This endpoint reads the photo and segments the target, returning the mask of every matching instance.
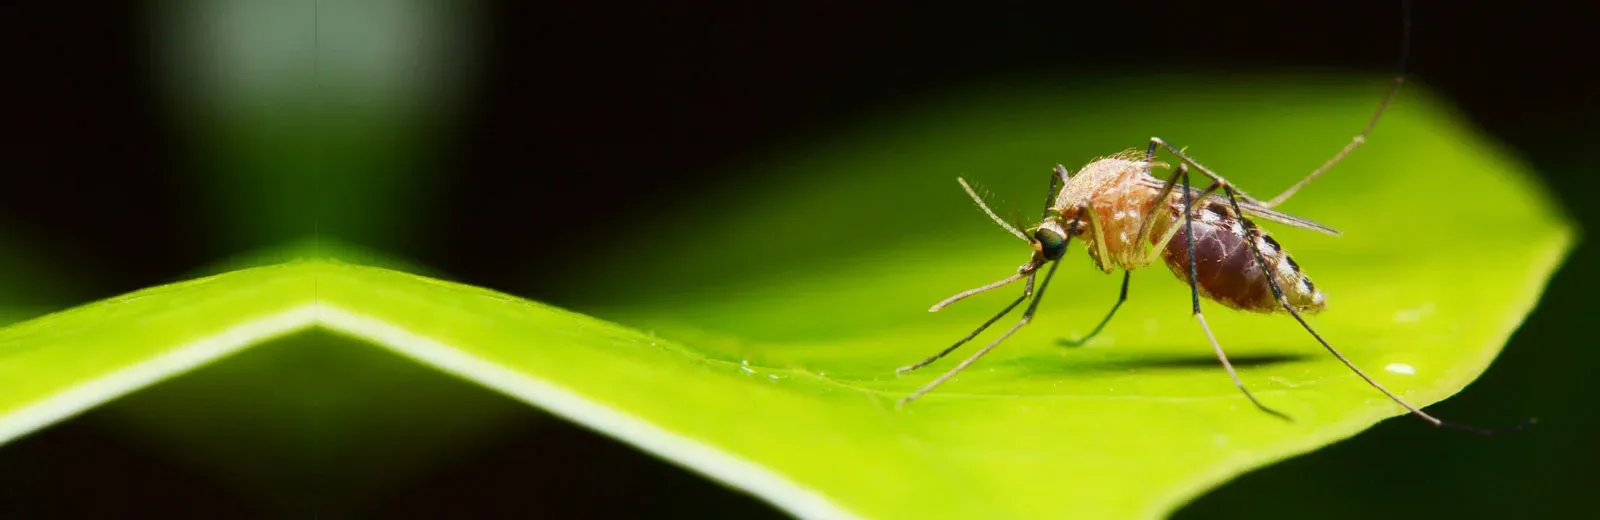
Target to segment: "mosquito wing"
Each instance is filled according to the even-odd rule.
[[[1311,230],[1335,236],[1341,235],[1338,230],[1313,221],[1273,210],[1257,203],[1240,201],[1240,208],[1244,213],[1289,226]],[[1210,197],[1220,197],[1225,201],[1227,197],[1214,194]]]
[[[1331,235],[1338,236],[1340,232],[1332,228],[1304,218],[1294,216],[1271,209],[1247,196],[1242,196],[1238,198],[1249,200],[1238,200],[1239,208],[1246,214],[1293,227],[1315,231]],[[1142,183],[1153,188],[1160,189],[1164,187],[1165,181],[1151,177],[1141,179]],[[1216,200],[1227,205],[1228,199],[1224,194],[1213,193],[1208,196],[1206,200]],[[1199,196],[1203,190],[1191,186],[1189,190],[1193,196]],[[1174,191],[1183,188],[1180,186],[1173,186]],[[1236,189],[1235,193],[1242,195]]]

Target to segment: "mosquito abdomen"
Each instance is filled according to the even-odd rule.
[[[1225,204],[1213,203],[1200,209],[1193,221],[1194,249],[1196,264],[1197,284],[1203,296],[1234,309],[1259,312],[1283,312],[1282,308],[1274,296],[1268,281],[1256,260],[1250,244],[1253,240],[1289,303],[1302,313],[1314,313],[1325,308],[1325,297],[1279,244],[1264,231],[1237,218]],[[1189,248],[1180,213],[1175,212],[1173,225],[1181,227],[1162,253],[1168,267],[1182,280],[1189,282]]]

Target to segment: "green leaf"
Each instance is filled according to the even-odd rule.
[[[1348,437],[1402,410],[1329,357],[1291,319],[1206,307],[1219,340],[1243,365],[1239,375],[1265,402],[1296,417],[1290,424],[1253,410],[1218,367],[1188,311],[1188,291],[1159,265],[1135,273],[1131,298],[1103,335],[1084,348],[1056,346],[1093,328],[1115,298],[1117,279],[1094,272],[1075,244],[1032,325],[948,384],[901,412],[892,403],[955,363],[954,358],[901,378],[892,370],[950,344],[1013,296],[987,293],[930,316],[923,309],[949,294],[1006,276],[1029,252],[975,210],[953,180],[963,175],[998,194],[990,203],[1028,217],[1037,213],[1052,164],[1078,165],[1160,135],[1257,195],[1267,197],[1325,159],[1364,121],[1382,87],[1251,86],[1188,81],[1149,91],[1118,85],[1079,89],[978,89],[881,119],[789,159],[758,163],[746,178],[635,229],[619,230],[615,252],[577,276],[565,302],[628,327],[499,293],[392,270],[320,259],[257,267],[141,291],[0,329],[0,440],[8,440],[146,385],[268,340],[319,328],[360,340],[515,397],[743,489],[801,517],[1153,517],[1243,471]],[[1571,228],[1515,165],[1443,110],[1408,90],[1365,147],[1282,208],[1342,230],[1336,238],[1266,225],[1329,296],[1329,309],[1311,321],[1331,342],[1405,398],[1424,405],[1452,396],[1483,371],[1537,299],[1543,284],[1571,245]],[[1522,418],[1449,418],[1494,424]]]

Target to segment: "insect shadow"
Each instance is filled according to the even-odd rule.
[[[1068,356],[1053,356],[1049,355],[1031,356],[1013,361],[1027,365],[1031,371],[1055,373],[1104,373],[1125,372],[1133,370],[1195,370],[1199,369],[1214,370],[1217,363],[1216,358],[1204,352],[1194,353],[1180,352],[1178,348],[1172,348],[1173,352],[1098,359],[1074,359]],[[1280,353],[1250,354],[1231,356],[1230,360],[1236,368],[1267,367],[1310,361],[1317,357],[1306,353]]]

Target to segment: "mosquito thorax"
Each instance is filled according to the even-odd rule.
[[[1142,153],[1127,151],[1092,161],[1068,179],[1054,201],[1054,211],[1063,216],[1083,214],[1085,219],[1072,229],[1071,237],[1085,241],[1087,252],[1099,269],[1108,273],[1118,269],[1131,270],[1148,265],[1150,257],[1146,252],[1147,246],[1140,243],[1140,226],[1156,201],[1157,190],[1139,182],[1150,175],[1145,171],[1153,164],[1142,160]]]
[[[1053,207],[1061,211],[1063,215],[1073,215],[1072,211],[1123,181],[1142,175],[1149,163],[1141,160],[1142,154],[1130,150],[1091,161],[1076,173],[1062,179],[1063,185],[1057,196]]]

